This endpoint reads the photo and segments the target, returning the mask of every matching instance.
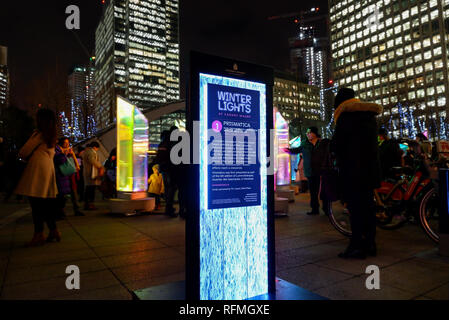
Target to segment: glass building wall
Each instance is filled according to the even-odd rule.
[[[380,122],[389,123],[394,136],[411,136],[418,131],[428,130],[433,139],[443,134],[448,112],[447,102],[449,98],[448,81],[448,71],[449,11],[449,0],[431,0],[427,1],[409,0],[396,1],[390,0],[330,0],[331,41],[334,64],[335,79],[340,86],[353,88],[361,98],[384,105],[385,110]],[[403,127],[404,118],[415,119],[416,125]],[[404,108],[409,115],[404,116]]]

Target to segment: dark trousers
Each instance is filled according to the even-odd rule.
[[[308,190],[308,181],[306,180],[301,180],[300,183],[300,193],[306,193]]]
[[[29,201],[31,206],[32,212],[32,216],[34,225],[35,233],[40,233],[44,231],[44,222],[46,222],[48,227],[50,231],[56,230],[55,214],[56,208],[56,199],[48,198],[39,198],[29,197]]]
[[[80,201],[84,201],[84,194],[85,188],[84,184],[83,167],[81,167],[81,169],[79,172],[79,179],[77,182],[77,192],[79,200]]]
[[[157,208],[160,204],[161,200],[161,196],[157,194],[151,193],[148,194],[148,195],[155,198],[155,204]]]
[[[348,209],[350,213],[351,227],[352,231],[351,244],[357,248],[361,248],[365,242],[369,245],[375,244],[376,228],[376,218],[374,204],[374,191],[369,191],[359,190],[354,188],[351,192],[348,192],[347,201]]]
[[[308,177],[308,184],[310,192],[310,205],[313,213],[319,213],[319,201],[320,181],[320,176],[311,176],[313,177]]]
[[[179,209],[179,214],[182,216],[187,214],[187,188],[186,181],[182,181],[181,179],[178,179],[178,184],[177,182],[178,187],[178,191]]]
[[[95,199],[95,197],[96,185],[89,185],[85,187],[84,198],[86,208],[89,205],[94,203]]]
[[[66,215],[65,214],[64,210],[66,205],[66,196],[61,194],[58,194],[56,202],[57,202],[57,208],[58,206],[57,215],[62,216]],[[76,213],[79,209],[78,198],[77,191],[72,189],[70,195],[71,200],[73,207],[74,212]]]
[[[174,210],[173,205],[174,201],[174,197],[176,190],[176,185],[174,177],[172,172],[166,171],[168,172],[162,172],[164,185],[165,194],[165,198],[166,204],[165,213],[170,215],[174,214]]]

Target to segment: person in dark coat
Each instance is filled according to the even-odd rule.
[[[345,251],[338,255],[342,258],[365,258],[367,254],[376,256],[376,245],[375,241],[376,227],[376,219],[374,207],[374,190],[380,186],[381,174],[377,136],[377,125],[376,116],[382,113],[383,108],[378,104],[363,102],[355,98],[355,92],[348,88],[341,88],[335,99],[335,108],[334,119],[336,126],[333,141],[335,149],[337,164],[340,170],[343,199],[347,204],[350,213],[352,236],[349,245]]]
[[[303,140],[299,148],[287,149],[287,153],[296,154],[302,153],[303,157],[303,161],[304,173],[307,178],[310,192],[310,205],[312,210],[306,214],[309,215],[319,215],[319,199],[321,180],[321,175],[323,167],[323,163],[327,153],[329,141],[328,139],[321,139],[317,127],[311,127],[306,131],[307,139]],[[328,214],[327,201],[323,201],[323,209],[326,214]]]
[[[56,175],[56,179],[58,190],[57,201],[58,209],[56,219],[62,219],[66,217],[65,210],[64,211],[66,201],[65,196],[71,193],[71,185],[70,176],[64,176],[60,171],[59,167],[68,161],[67,157],[64,153],[61,146],[61,138],[56,146],[55,151],[54,162]]]
[[[378,133],[379,153],[380,162],[381,166],[382,180],[383,180],[391,176],[391,168],[396,167],[402,167],[402,151],[399,146],[398,142],[394,140],[389,138],[387,130],[384,128],[380,128]]]
[[[161,175],[162,173],[165,192],[164,191],[166,205],[165,210],[165,214],[171,217],[178,217],[173,206],[174,201],[174,197],[176,190],[176,184],[175,169],[170,159],[170,155],[173,145],[170,139],[171,131],[166,130],[161,133],[161,142],[158,147],[157,155],[152,164],[151,167],[155,164],[158,164]]]
[[[117,162],[117,150],[115,147],[110,153],[110,154],[104,165],[106,172],[103,183],[104,187],[103,190],[105,198],[109,199],[112,198],[117,198],[116,180]]]

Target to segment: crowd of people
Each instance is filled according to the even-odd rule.
[[[347,88],[341,88],[335,99],[334,112],[335,130],[332,139],[321,139],[316,127],[307,128],[306,138],[298,149],[286,149],[287,152],[300,155],[300,160],[297,171],[299,175],[300,188],[305,193],[307,186],[310,192],[310,202],[311,210],[307,215],[318,215],[320,211],[319,199],[323,200],[323,211],[328,216],[330,201],[343,200],[347,209],[350,213],[352,234],[350,242],[345,251],[338,255],[342,258],[357,258],[362,259],[369,255],[373,256],[377,255],[376,239],[376,218],[374,204],[374,195],[375,189],[379,188],[381,181],[392,178],[392,168],[397,167],[414,166],[417,159],[425,161],[435,156],[435,149],[423,133],[418,133],[415,140],[409,139],[405,141],[392,139],[385,128],[379,128],[375,117],[383,111],[382,106],[372,103],[364,102],[356,98],[354,90]],[[407,148],[401,148],[401,144]]]
[[[17,195],[27,197],[31,207],[34,226],[34,236],[27,246],[35,246],[42,245],[46,242],[61,241],[61,234],[58,229],[56,222],[66,217],[65,209],[67,198],[71,200],[75,216],[84,216],[78,201],[84,201],[84,210],[95,210],[95,190],[104,180],[106,169],[100,162],[98,157],[99,143],[94,141],[85,147],[79,147],[76,153],[70,145],[70,140],[66,137],[57,138],[57,121],[54,111],[47,109],[39,109],[36,116],[36,129],[26,143],[19,151],[16,161],[22,163],[22,170],[14,170],[19,179],[12,190]],[[44,223],[49,229],[48,237],[44,236]],[[110,164],[106,167],[110,169]]]
[[[287,152],[300,155],[298,171],[301,192],[310,191],[310,203],[311,211],[307,215],[320,215],[320,199],[324,213],[329,214],[329,201],[343,198],[350,213],[352,236],[347,249],[338,256],[345,258],[363,258],[367,255],[376,255],[376,220],[373,200],[375,189],[379,187],[381,181],[388,178],[391,168],[409,166],[416,157],[431,158],[433,153],[432,146],[423,133],[418,134],[415,141],[408,141],[408,152],[401,149],[398,141],[391,139],[384,128],[378,128],[376,118],[382,111],[382,106],[372,103],[364,102],[356,98],[353,89],[341,88],[335,99],[335,131],[332,139],[322,139],[316,126],[308,128],[306,135],[299,148],[286,150]],[[69,138],[63,137],[57,140],[56,120],[55,113],[48,109],[39,109],[36,116],[37,128],[19,152],[19,157],[24,165],[14,192],[18,195],[28,197],[31,206],[34,225],[34,236],[28,245],[33,246],[62,239],[55,222],[66,217],[65,207],[68,198],[70,198],[75,216],[84,216],[86,210],[96,210],[95,201],[96,189],[100,190],[105,198],[117,198],[116,181],[117,155],[116,149],[112,150],[104,165],[100,162],[98,153],[100,146],[98,142],[93,142],[84,147],[79,147],[76,152],[70,145]],[[170,159],[170,154],[177,141],[171,141],[170,137],[177,126],[161,133],[161,141],[155,158],[149,167],[148,193],[156,199],[156,210],[161,209],[161,197],[165,200],[165,214],[171,217],[187,217],[187,183],[185,165],[174,165]],[[177,191],[180,211],[175,212],[174,200]],[[44,223],[48,225],[49,235],[44,237]],[[85,201],[82,212],[79,201]],[[338,178],[334,173],[338,167]]]
[[[17,177],[16,182],[12,183],[5,199],[9,198],[11,194],[16,194],[19,198],[28,197],[31,208],[34,226],[34,234],[27,246],[37,246],[54,241],[61,241],[61,234],[57,227],[57,221],[66,218],[67,214],[65,210],[67,199],[71,200],[74,216],[86,216],[83,211],[96,210],[95,201],[96,190],[100,191],[104,199],[117,198],[116,179],[117,157],[117,150],[113,149],[104,164],[100,163],[99,154],[100,144],[95,141],[85,146],[78,147],[76,151],[71,147],[69,138],[65,137],[57,138],[57,121],[54,111],[42,108],[38,110],[36,117],[36,129],[26,143],[18,152],[15,162],[18,163],[14,172]],[[170,134],[178,128],[174,127],[169,131],[164,131],[161,136],[162,141],[159,146],[157,155],[150,167],[148,183],[148,193],[156,199],[156,210],[161,209],[161,197],[165,199],[165,214],[171,217],[180,217],[185,218],[187,212],[185,179],[180,179],[183,175],[181,171],[185,169],[183,165],[173,165],[170,159],[171,148],[177,143],[170,141]],[[175,192],[178,191],[179,207],[179,212],[175,214],[174,203]],[[49,229],[48,236],[44,236],[44,223]],[[80,207],[80,202],[84,202],[84,207]]]

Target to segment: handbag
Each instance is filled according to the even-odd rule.
[[[22,158],[17,155],[16,159],[15,160],[15,175],[17,178],[17,184],[20,179],[27,166],[29,161],[33,155],[34,153],[42,143],[41,143],[37,145],[33,150],[26,158]]]
[[[66,176],[70,176],[76,173],[77,171],[74,161],[72,158],[68,158],[67,161],[59,166],[60,171],[62,175]]]

